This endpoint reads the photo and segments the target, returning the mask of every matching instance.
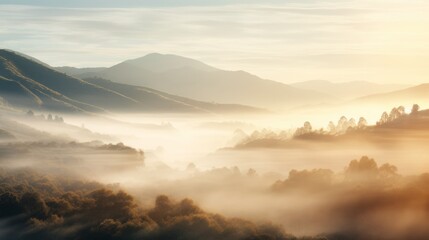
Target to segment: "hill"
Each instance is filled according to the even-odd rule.
[[[87,72],[76,76],[91,76],[105,78],[120,83],[147,87],[174,94],[204,101],[223,103],[234,103],[278,110],[304,105],[334,101],[335,99],[327,94],[314,91],[299,89],[279,82],[262,79],[249,73],[242,71],[227,71],[215,68],[199,61],[175,55],[161,54],[154,53],[132,60],[128,60],[106,69],[91,74]]]
[[[366,126],[348,126],[346,131],[334,133],[323,129],[304,132],[296,130],[295,134],[286,137],[269,131],[256,134],[254,133],[239,143],[232,149],[236,150],[245,149],[270,148],[299,149],[358,149],[368,147],[375,147],[383,149],[417,148],[428,145],[429,129],[429,110],[416,111],[409,114],[396,112],[393,112],[382,121],[380,120],[376,125]]]
[[[429,102],[429,84],[428,83],[400,90],[382,94],[376,94],[363,97],[354,101],[360,103],[379,103],[393,105],[410,105],[416,103],[424,105]]]
[[[224,112],[231,108],[231,105],[225,105],[226,110],[223,109],[224,105],[219,104],[205,103],[175,96],[158,91],[146,88],[137,95],[133,87],[122,85],[120,92],[110,89],[107,83],[103,86],[88,82],[78,78],[69,76],[54,69],[45,64],[24,55],[8,50],[0,50],[0,97],[10,104],[21,108],[42,109],[47,109],[52,111],[67,112],[101,112],[105,111],[120,112],[146,112],[150,111],[175,112],[196,112],[203,113],[215,111]],[[234,105],[236,111],[259,111],[259,110],[249,107]],[[207,110],[202,108],[207,106]],[[117,85],[115,89],[120,88]]]

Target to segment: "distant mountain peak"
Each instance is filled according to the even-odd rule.
[[[180,57],[182,56],[171,54],[166,54],[155,52],[151,53],[150,53],[140,58],[146,58],[144,57],[148,58],[149,56],[149,58],[154,57],[158,57],[173,56]]]
[[[179,69],[185,68],[189,68],[201,71],[215,71],[219,69],[217,69],[197,60],[172,54],[151,53],[141,57],[126,61],[120,64],[129,64],[135,67],[142,68],[154,72],[162,72]]]
[[[138,87],[106,81],[102,79],[90,79],[84,80],[67,75],[50,67],[46,64],[40,63],[27,55],[7,50],[0,50],[0,100],[14,107],[25,109],[49,110],[55,112],[97,113],[109,111],[120,112],[177,112],[213,114],[223,113],[246,112],[256,113],[264,110],[246,106],[233,104],[217,104],[199,101],[170,94],[148,88]]]

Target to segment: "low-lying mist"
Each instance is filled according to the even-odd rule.
[[[245,220],[234,218],[226,218],[220,215],[208,213],[201,209],[190,199],[175,201],[164,195],[158,196],[153,207],[142,207],[132,196],[121,190],[116,190],[111,186],[106,186],[99,183],[79,180],[73,178],[48,174],[43,174],[29,170],[1,170],[0,175],[2,182],[0,189],[0,204],[2,208],[0,226],[0,237],[8,239],[170,239],[174,238],[191,239],[292,239],[280,227],[270,224],[255,224]]]
[[[353,115],[354,119],[367,118],[366,127],[346,130],[331,136],[319,128],[336,119],[341,119],[342,114],[315,112],[304,117],[297,115],[236,116],[232,117],[185,115],[130,115],[84,116],[1,111],[0,119],[0,161],[1,173],[0,204],[2,211],[0,222],[0,235],[10,239],[177,239],[301,239],[424,239],[428,236],[429,196],[426,187],[429,171],[426,149],[428,131],[425,111],[413,116],[408,109],[380,126],[376,124],[382,112],[376,117]],[[263,133],[257,137],[258,143],[267,139],[269,144],[241,146],[256,131]],[[281,144],[272,145],[271,138],[281,140]],[[411,128],[402,122],[419,124]],[[312,128],[308,129],[307,121],[311,121]]]

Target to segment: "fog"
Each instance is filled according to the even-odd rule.
[[[358,110],[340,112],[343,108],[312,110],[301,109],[285,113],[269,113],[261,115],[238,115],[233,116],[185,114],[127,114],[77,115],[1,110],[0,166],[2,170],[1,204],[13,204],[15,211],[2,214],[0,236],[11,237],[12,225],[26,230],[20,239],[86,236],[96,239],[115,236],[119,239],[166,239],[172,236],[182,236],[186,239],[198,239],[209,236],[213,239],[287,239],[293,236],[327,239],[424,239],[428,235],[426,223],[429,219],[427,185],[429,169],[427,151],[429,128],[427,111],[414,111],[411,106],[394,108]],[[100,209],[86,203],[103,200],[116,202],[114,206]],[[75,220],[96,211],[95,217],[83,217],[84,225],[75,229]],[[58,210],[52,202],[54,198],[68,206],[67,210]],[[72,192],[85,200],[73,201],[64,197]],[[329,121],[338,124],[336,132],[328,131]],[[349,124],[343,132],[337,129],[340,124]],[[356,124],[360,117],[366,118],[365,125]],[[390,112],[384,123],[382,116],[383,111]],[[36,210],[30,207],[33,200],[39,204]],[[29,193],[39,194],[28,202]],[[73,188],[76,182],[85,183]],[[159,212],[164,208],[172,212]],[[119,215],[116,211],[128,212]]]
[[[429,87],[426,74],[429,60],[427,3],[423,1],[387,1],[351,0],[344,4],[337,0],[315,1],[229,1],[115,1],[115,8],[105,8],[103,0],[89,8],[74,1],[42,1],[56,3],[39,6],[41,1],[16,0],[7,5],[0,0],[0,42],[4,49],[0,49],[0,240],[340,240],[428,240],[429,236]],[[164,2],[161,4],[137,5],[130,2]]]

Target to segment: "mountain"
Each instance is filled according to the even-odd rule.
[[[291,84],[291,86],[302,89],[316,91],[332,95],[340,99],[347,100],[353,99],[369,95],[389,92],[397,90],[403,89],[410,86],[405,85],[395,84],[379,84],[363,81],[354,81],[348,82],[334,83],[329,81],[321,80],[314,80],[308,81],[295,83]]]
[[[11,52],[15,54],[28,59],[29,60],[33,61],[46,67],[50,67],[49,65],[43,62],[38,59],[26,54],[16,51],[9,49],[2,49],[5,51]],[[2,50],[1,48],[0,50]]]
[[[429,83],[425,83],[420,85],[400,90],[382,94],[376,94],[363,97],[355,100],[354,102],[361,103],[369,103],[369,104],[373,103],[393,105],[402,105],[407,106],[415,103],[418,104],[427,104],[429,101]]]
[[[113,111],[118,112],[143,112],[147,111],[176,112],[214,112],[218,113],[228,111],[233,108],[237,111],[259,111],[259,109],[237,105],[225,105],[200,102],[168,94],[158,91],[146,88],[145,91],[140,91],[138,97],[134,91],[135,87],[121,85],[115,87],[122,88],[120,92],[92,83],[65,74],[55,70],[48,65],[12,51],[6,50],[0,50],[0,97],[11,105],[23,108],[42,109],[46,109],[55,111],[90,112]]]
[[[196,60],[171,54],[165,54],[165,55],[157,53],[152,53],[143,57],[131,60],[127,60],[122,64],[126,64],[141,68],[142,69],[154,72],[163,72],[187,68],[207,72],[212,72],[220,70],[206,64]]]
[[[242,71],[226,71],[215,68],[198,61],[191,59],[174,55],[166,55],[154,53],[132,60],[128,60],[96,73],[91,76],[105,78],[120,83],[149,87],[172,94],[183,96],[204,101],[223,103],[236,103],[264,108],[285,109],[292,107],[317,103],[334,101],[335,99],[327,94],[314,91],[299,89],[279,82],[262,79],[249,73]],[[86,77],[92,75],[85,72]]]

